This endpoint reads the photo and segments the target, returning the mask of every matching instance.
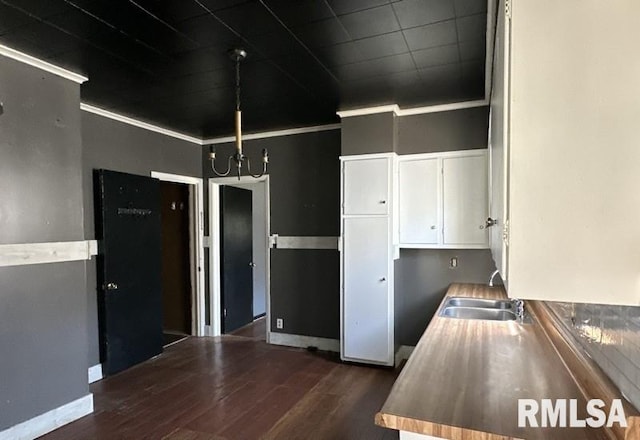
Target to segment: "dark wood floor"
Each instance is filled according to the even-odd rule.
[[[42,437],[47,440],[102,439],[231,440],[270,439],[279,440],[314,439],[341,440],[389,440],[398,438],[397,432],[374,426],[373,417],[382,405],[397,375],[395,370],[341,364],[336,355],[274,346],[252,338],[225,336],[221,338],[190,338],[167,348],[162,355],[145,363],[91,385],[95,404],[95,413]]]
[[[231,333],[231,335],[236,336],[248,337],[256,340],[265,341],[266,339],[266,317],[262,317],[257,319],[250,324],[240,328]]]

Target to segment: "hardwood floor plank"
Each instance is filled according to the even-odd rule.
[[[374,415],[381,407],[397,375],[397,371],[342,364],[334,354],[268,345],[264,341],[234,336],[212,338],[191,338],[167,348],[163,354],[128,370],[90,385],[94,398],[94,413],[44,436],[44,440],[124,440],[157,439],[174,440],[241,440],[264,439],[287,440],[303,439],[334,440],[388,440],[397,438],[397,433],[374,426]]]

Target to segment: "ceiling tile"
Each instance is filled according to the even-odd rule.
[[[425,49],[412,52],[412,55],[418,68],[422,68],[441,65],[456,63],[460,61],[459,53],[457,44],[453,44],[451,45],[441,46],[433,48]]]
[[[267,6],[288,26],[295,26],[333,17],[333,12],[325,1],[311,0],[297,0],[292,2],[291,0],[263,0],[263,3]]]
[[[459,78],[461,74],[461,67],[459,63],[425,68],[419,70],[421,77],[425,82],[435,82],[445,80],[449,78]]]
[[[346,15],[340,16],[339,19],[345,27],[349,34],[354,39],[358,39],[400,30],[400,26],[390,5],[370,9]]]
[[[458,38],[460,42],[477,40],[479,39],[485,42],[486,34],[486,14],[478,14],[470,16],[457,19]]]
[[[329,0],[329,3],[334,12],[338,15],[346,14],[358,11],[372,8],[383,5],[388,4],[388,0]]]
[[[460,52],[461,60],[464,61],[480,59],[485,59],[486,43],[485,39],[476,39],[459,43]]]
[[[0,35],[12,29],[15,29],[30,23],[35,20],[30,19],[29,16],[19,11],[19,10],[0,3]]]
[[[415,66],[412,58],[409,53],[397,55],[340,66],[337,66],[332,69],[341,80],[351,81],[369,77],[385,75],[398,72],[414,70]]]
[[[348,42],[330,46],[317,49],[314,52],[322,62],[328,66],[331,66],[348,64],[365,60],[365,59],[358,47],[356,42]]]
[[[2,3],[6,5],[14,8],[28,15],[31,14],[39,18],[43,18],[62,13],[68,12],[75,9],[67,3],[60,1],[25,0],[3,0]]]
[[[299,27],[293,28],[293,32],[306,44],[313,47],[320,47],[347,42],[351,40],[350,36],[346,31],[341,23],[337,19],[333,18],[332,19],[322,20]]]
[[[179,0],[130,0],[134,5],[168,23],[174,24],[180,21],[206,14],[208,12],[196,3],[191,1]]]
[[[395,32],[386,34],[358,40],[354,42],[355,45],[365,59],[371,59],[408,52],[408,47],[402,32]]]
[[[251,2],[228,8],[215,12],[215,15],[235,31],[244,36],[259,35],[279,30],[282,27],[275,17],[264,7],[259,3],[255,2]]]
[[[455,13],[453,3],[449,0],[404,0],[392,4],[400,23],[403,29],[413,27],[430,24],[455,18]]]
[[[403,32],[407,41],[410,50],[416,50],[456,43],[457,39],[456,25],[454,20],[438,23],[405,30]]]
[[[456,15],[459,17],[481,13],[486,13],[487,9],[487,0],[454,0]]]

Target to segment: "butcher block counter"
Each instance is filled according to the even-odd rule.
[[[613,432],[594,428],[518,428],[518,399],[578,399],[579,419],[586,419],[586,399],[534,313],[530,323],[521,324],[514,321],[491,321],[442,317],[436,313],[395,383],[382,409],[376,416],[376,424],[396,430],[439,438],[460,440],[535,439],[581,440],[616,438]],[[499,299],[507,299],[504,288],[470,284],[452,284],[445,298],[454,296]],[[406,438],[428,438],[405,433]]]

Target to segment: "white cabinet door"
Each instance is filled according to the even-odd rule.
[[[440,192],[440,172],[439,161],[437,158],[425,159],[403,161],[399,163],[399,216],[400,244],[420,244],[435,245],[439,243],[441,232],[439,222]]]
[[[383,215],[388,214],[390,202],[389,186],[390,176],[390,159],[384,158],[348,160],[343,162],[343,191],[344,215]]]
[[[486,245],[488,241],[488,236],[485,224],[487,217],[487,169],[486,154],[479,155],[445,158],[443,160],[443,222],[444,226],[443,245]]]
[[[342,359],[387,364],[393,364],[393,338],[392,317],[393,309],[390,300],[392,278],[390,272],[389,219],[385,217],[344,218],[343,223],[344,240],[343,271],[344,282],[343,303],[343,324]]]

